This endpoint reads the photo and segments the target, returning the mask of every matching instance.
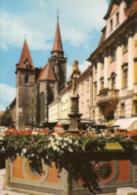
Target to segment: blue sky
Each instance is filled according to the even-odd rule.
[[[41,0],[0,0],[0,16],[1,20],[0,35],[0,111],[5,109],[11,102],[15,96],[16,78],[15,71],[16,65],[19,61],[24,41],[25,35],[26,33],[26,38],[31,54],[33,62],[35,67],[44,67],[47,61],[53,46],[57,20],[57,9],[59,9],[59,20],[62,40],[63,48],[66,56],[68,56],[67,67],[68,76],[70,74],[72,62],[76,59],[79,59],[80,68],[82,72],[85,70],[90,63],[85,61],[89,56],[96,48],[99,42],[101,34],[101,29],[105,26],[105,22],[103,18],[107,11],[110,0]]]

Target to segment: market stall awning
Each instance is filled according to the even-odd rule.
[[[121,126],[117,129],[121,129],[130,131],[136,129],[137,129],[137,117],[130,117],[132,118],[127,118],[117,119],[115,123],[111,126],[109,127],[117,126]]]

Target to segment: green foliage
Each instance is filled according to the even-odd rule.
[[[0,117],[0,126],[10,127],[11,126],[12,128],[13,124],[13,120],[10,113],[9,109],[7,108],[3,115],[1,116]]]

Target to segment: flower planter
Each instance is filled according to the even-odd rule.
[[[111,151],[114,150],[123,150],[123,148],[120,143],[116,142],[117,143],[106,143],[106,149]]]

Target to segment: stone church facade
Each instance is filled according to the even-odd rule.
[[[51,56],[44,68],[35,68],[33,63],[26,39],[24,43],[19,63],[16,66],[16,97],[10,106],[11,114],[14,113],[15,126],[18,129],[24,129],[26,126],[26,124],[37,125],[42,125],[48,121],[48,106],[59,93],[66,85],[66,68],[67,58],[64,57],[64,53],[62,45],[61,36],[60,32],[59,21],[57,21],[57,24],[53,48],[51,52]],[[15,116],[16,112],[16,118]]]

